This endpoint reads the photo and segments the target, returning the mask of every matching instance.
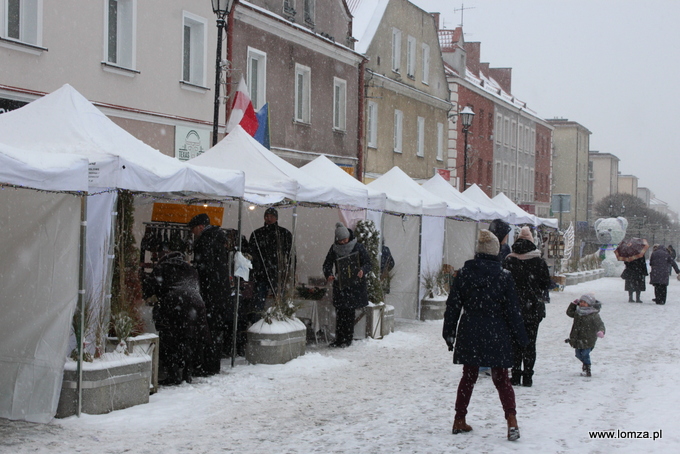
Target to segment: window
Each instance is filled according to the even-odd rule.
[[[396,72],[400,72],[401,60],[401,32],[399,29],[393,28],[392,33],[392,70]]]
[[[395,110],[394,117],[394,152],[402,153],[403,119],[403,112],[399,110]]]
[[[42,37],[42,0],[6,0],[6,2],[0,2],[0,6],[4,9],[0,13],[0,17],[4,17],[2,28],[2,37],[8,38],[37,46],[41,45]]]
[[[260,109],[266,102],[266,62],[267,64],[266,54],[258,50],[249,47],[248,50],[247,77],[247,84],[250,92],[250,96],[253,106],[256,111]]]
[[[416,38],[412,37],[413,36],[408,36],[407,41],[407,76],[411,78],[415,78],[416,56]]]
[[[496,136],[496,142],[501,145],[503,134],[503,118],[501,114],[498,114],[496,118],[496,129],[497,129],[495,134]]]
[[[425,126],[425,119],[422,117],[417,117],[417,133],[416,135],[417,139],[416,141],[417,145],[416,156],[420,157],[424,157],[424,144],[425,138],[424,140]]]
[[[347,84],[345,80],[334,78],[333,103],[333,128],[344,131],[346,128],[346,98]]]
[[[437,123],[437,152],[436,159],[439,161],[443,161],[444,137],[444,124],[440,123]]]
[[[294,117],[296,121],[307,123],[310,123],[310,97],[311,75],[311,68],[302,65],[296,64],[295,73],[295,112]]]
[[[370,147],[377,148],[377,141],[378,133],[377,135],[378,123],[378,104],[372,101],[369,101],[368,106],[367,136],[368,146]]]
[[[105,62],[126,68],[134,69],[136,48],[135,47],[136,23],[136,0],[108,0],[108,5],[106,19],[106,46],[105,50],[106,54]]]
[[[206,86],[205,74],[207,56],[206,39],[207,27],[206,20],[184,11],[183,16],[183,52],[182,75],[182,81],[201,86]]]
[[[430,55],[430,46],[426,44],[422,44],[422,83],[427,84],[429,83]]]
[[[315,0],[304,0],[304,19],[305,23],[309,25],[314,26],[315,12]]]
[[[496,194],[502,192],[502,179],[503,177],[501,167],[501,163],[500,161],[496,161],[496,168],[494,177]]]

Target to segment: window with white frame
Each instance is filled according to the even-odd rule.
[[[373,148],[377,148],[378,130],[378,107],[377,103],[373,101],[368,101],[368,110],[367,133],[367,141],[368,146]]]
[[[501,145],[503,134],[503,118],[501,114],[496,115],[496,131],[495,135],[496,137],[496,142]]]
[[[403,112],[399,110],[395,110],[394,115],[394,152],[402,153],[403,131]]]
[[[334,129],[342,130],[346,130],[346,105],[347,83],[344,79],[334,78],[333,103],[333,125]]]
[[[206,86],[206,70],[207,50],[206,46],[207,34],[207,21],[203,18],[184,11],[183,14],[183,48],[182,81],[200,86]]]
[[[497,194],[503,191],[502,186],[503,175],[502,172],[502,165],[501,163],[498,159],[496,162],[496,168],[494,178],[495,182],[496,194]]]
[[[108,4],[106,16],[106,42],[105,49],[106,55],[105,62],[126,68],[134,69],[135,65],[136,49],[136,0],[107,0]]]
[[[310,113],[311,109],[310,105],[311,101],[310,97],[311,83],[311,70],[309,67],[298,64],[296,64],[295,71],[295,111],[294,116],[295,120],[299,122],[310,123]]]
[[[439,161],[443,161],[444,139],[444,123],[437,123],[437,152],[436,159]]]
[[[423,43],[422,46],[422,83],[429,84],[430,59],[430,45]]]
[[[1,11],[0,12],[0,17],[3,18],[1,26],[1,37],[18,41],[28,44],[39,46],[42,44],[42,0],[5,0],[0,2]]]
[[[247,83],[254,109],[257,111],[266,103],[266,72],[267,54],[254,48],[248,47],[247,79]]]
[[[425,147],[424,144],[425,140],[424,136],[425,134],[425,117],[417,117],[417,145],[416,156],[420,157],[424,157],[424,151]]]
[[[408,35],[407,42],[407,76],[413,78],[415,77],[416,59],[416,38]]]
[[[309,25],[313,26],[315,18],[315,0],[304,0],[304,21]]]
[[[401,31],[396,28],[392,28],[392,70],[396,72],[400,72],[401,60]]]

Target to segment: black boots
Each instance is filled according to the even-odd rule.
[[[533,375],[533,371],[529,371],[525,370],[523,373],[522,378],[522,386],[527,387],[531,387],[533,383],[532,377]]]
[[[591,365],[586,365],[584,364],[582,368],[582,371],[581,376],[587,377],[591,377],[592,376],[591,371]]]
[[[521,382],[522,375],[521,371],[512,370],[511,375],[511,385],[515,386],[519,386]]]

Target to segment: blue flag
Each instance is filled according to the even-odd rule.
[[[268,102],[267,104],[266,102],[256,114],[258,121],[258,128],[253,137],[266,148],[270,149],[269,117]]]

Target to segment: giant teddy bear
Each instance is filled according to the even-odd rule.
[[[628,223],[627,219],[623,217],[615,218],[600,218],[595,221],[594,226],[598,242],[601,244],[600,251],[600,257],[602,260],[602,267],[605,271],[605,277],[619,277],[624,269],[624,263],[617,260],[614,251],[620,242],[624,239]]]

